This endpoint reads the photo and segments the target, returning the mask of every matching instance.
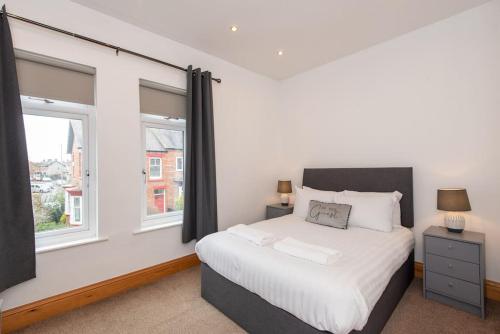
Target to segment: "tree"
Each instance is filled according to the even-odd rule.
[[[49,218],[51,222],[59,223],[62,215],[63,215],[65,210],[64,211],[65,202],[64,193],[62,189],[60,189],[56,192],[55,192],[47,202],[46,206],[48,210],[48,212]]]
[[[174,203],[175,209],[176,211],[183,210],[184,206],[184,196],[183,194],[179,194],[175,199],[175,205]]]
[[[35,224],[36,225],[47,222],[49,219],[49,215],[42,201],[42,194],[40,193],[33,193],[32,196],[32,200],[34,212],[34,216]]]

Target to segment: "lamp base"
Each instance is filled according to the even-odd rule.
[[[456,233],[462,233],[464,229],[465,225],[465,219],[464,215],[447,213],[445,216],[444,223],[447,228],[449,232]]]
[[[281,205],[284,206],[288,206],[289,204],[289,198],[288,194],[281,194],[280,198],[281,200]]]

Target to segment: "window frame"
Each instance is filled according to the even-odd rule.
[[[155,180],[150,178],[146,174],[147,163],[149,163],[149,159],[146,155],[146,132],[147,128],[153,128],[177,131],[181,131],[183,134],[183,158],[185,158],[186,146],[186,123],[171,119],[167,119],[155,115],[141,114],[141,153],[140,151],[142,164],[141,190],[142,192],[141,196],[142,216],[140,229],[148,229],[152,227],[163,226],[170,226],[181,225],[182,223],[184,211],[182,210],[169,212],[167,211],[161,214],[149,215],[147,213],[147,180]],[[167,191],[165,188],[165,202]],[[184,170],[183,172],[183,180],[185,177]]]
[[[156,157],[149,157],[149,179],[152,180],[161,180],[163,177],[163,165],[162,158]],[[151,171],[152,164],[151,163],[152,160],[158,160],[159,162],[159,176],[152,176]]]
[[[82,194],[80,202],[81,225],[57,230],[45,231],[35,233],[35,245],[37,250],[43,248],[97,237],[98,233],[97,216],[97,196],[96,191],[97,187],[96,166],[95,112],[95,106],[83,105],[60,101],[52,101],[55,103],[46,103],[37,99],[30,99],[25,96],[21,96],[23,114],[46,117],[62,118],[81,121],[83,134],[82,143]]]

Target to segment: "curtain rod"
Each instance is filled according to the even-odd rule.
[[[187,72],[187,69],[183,67],[163,61],[143,54],[108,43],[104,42],[82,35],[65,30],[39,22],[23,17],[14,14],[8,13],[6,10],[5,13],[8,17],[44,28],[50,30],[58,32],[79,39],[113,49],[115,50],[117,56],[121,52],[136,56],[154,62],[174,68],[182,71]],[[222,83],[220,78],[212,78],[212,80],[218,83]],[[0,10],[0,14],[4,14],[4,12]]]

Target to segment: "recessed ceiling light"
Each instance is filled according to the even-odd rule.
[[[284,53],[284,51],[282,50],[278,50],[277,54],[280,56],[282,56]]]
[[[236,32],[238,29],[239,28],[235,25],[232,25],[230,28],[232,32]]]

